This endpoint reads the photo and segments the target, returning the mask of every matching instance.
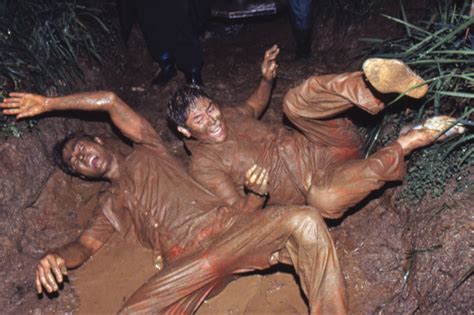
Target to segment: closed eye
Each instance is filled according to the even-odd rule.
[[[195,116],[193,120],[194,120],[195,123],[199,124],[202,120],[202,116],[200,115],[196,116]]]
[[[214,105],[212,104],[211,103],[207,109],[207,111],[208,113],[212,113],[215,109]]]

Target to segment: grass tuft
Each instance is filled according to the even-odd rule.
[[[52,95],[69,93],[75,90],[79,84],[83,82],[84,76],[80,66],[81,59],[90,60],[101,63],[102,58],[95,38],[104,38],[103,33],[110,33],[109,29],[100,17],[100,11],[93,7],[84,7],[74,0],[0,0],[0,93],[6,96],[10,91],[25,90]],[[18,137],[22,134],[16,122],[0,114],[0,131]],[[27,122],[28,130],[35,123]]]
[[[443,193],[447,182],[452,178],[469,178],[470,166],[474,165],[474,137],[472,133],[474,108],[472,100],[474,96],[474,36],[473,32],[474,16],[469,16],[470,2],[461,7],[450,1],[440,1],[425,19],[413,22],[408,20],[401,1],[401,17],[384,16],[390,20],[405,27],[405,33],[402,37],[394,39],[365,38],[360,40],[370,44],[369,55],[382,58],[396,58],[402,60],[429,82],[429,90],[427,95],[414,112],[395,112],[386,117],[368,133],[369,137],[366,155],[370,154],[377,146],[386,142],[379,134],[387,124],[396,125],[392,130],[400,130],[403,125],[420,123],[425,118],[436,115],[449,115],[455,117],[467,127],[467,133],[447,143],[438,145],[414,153],[409,164],[406,185],[402,195],[403,199],[418,200],[428,193],[436,197]],[[393,100],[389,105],[404,100],[403,94]],[[472,185],[463,181],[462,188]],[[390,138],[397,137],[393,133]]]

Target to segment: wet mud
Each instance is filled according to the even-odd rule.
[[[85,181],[65,175],[53,166],[50,152],[55,143],[68,133],[78,131],[119,137],[104,116],[77,114],[64,116],[59,114],[42,118],[32,131],[25,131],[21,138],[0,138],[0,278],[0,303],[4,314],[98,313],[103,314],[114,313],[134,290],[154,273],[150,251],[139,246],[132,232],[123,240],[118,235],[84,266],[71,272],[59,295],[38,297],[34,290],[34,271],[37,261],[49,250],[76,239],[94,211],[97,193],[106,187],[106,183]],[[415,204],[405,204],[395,201],[401,186],[396,185],[373,196],[340,222],[329,222],[347,286],[351,314],[434,313],[438,314],[469,313],[474,307],[472,300],[472,255],[470,237],[472,226],[473,192],[453,193],[452,189],[438,199],[427,198]],[[394,13],[395,7],[389,6],[376,12],[359,23],[346,25],[322,18],[316,20],[312,58],[302,61],[293,61],[293,42],[287,18],[283,16],[238,26],[239,31],[231,36],[222,36],[223,25],[216,26],[204,35],[203,46],[206,63],[202,73],[206,89],[221,105],[233,106],[243,102],[258,82],[261,60],[265,50],[276,42],[281,48],[277,81],[270,105],[262,120],[277,124],[282,124],[281,98],[288,89],[312,74],[358,70],[362,61],[360,37],[390,36],[400,31],[380,17],[379,13]],[[139,30],[135,28],[127,45],[117,48],[122,59],[101,66],[84,65],[87,82],[80,90],[111,89],[152,123],[175,155],[185,162],[189,160],[180,140],[168,127],[166,119],[166,102],[173,90],[186,81],[181,73],[165,88],[159,90],[149,85],[158,67],[148,54]],[[305,313],[308,309],[291,268],[281,268],[265,273],[249,274],[231,283],[218,295],[206,301],[197,314],[217,314]],[[414,6],[409,13],[415,15],[423,11],[424,2],[419,1],[419,6]]]

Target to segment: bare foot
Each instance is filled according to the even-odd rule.
[[[418,125],[407,130],[402,129],[402,132],[397,141],[403,149],[405,155],[407,155],[417,148],[426,146],[436,141],[442,141],[456,134],[461,134],[465,132],[465,128],[460,124],[455,125],[456,119],[448,116],[437,116],[426,119],[421,125]]]
[[[425,81],[410,69],[406,64],[399,60],[395,59],[370,58],[365,61],[362,67],[364,74],[368,80],[376,90],[382,93],[406,93],[406,95],[418,99],[423,97],[428,92],[428,86]]]

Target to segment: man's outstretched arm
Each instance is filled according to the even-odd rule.
[[[146,143],[151,142],[155,143],[159,136],[147,120],[140,116],[133,110],[114,93],[106,91],[99,91],[95,92],[90,92],[74,94],[62,97],[56,97],[50,98],[39,95],[24,93],[10,93],[10,97],[5,99],[0,105],[5,115],[14,115],[19,119],[36,116],[48,112],[62,110],[106,111],[109,114],[114,125],[126,136],[136,143]]]
[[[277,45],[275,45],[265,52],[264,59],[261,66],[262,76],[258,86],[253,93],[252,93],[243,106],[246,112],[250,112],[254,118],[259,118],[269,102],[271,95],[274,80],[276,76],[276,71],[278,66],[276,62],[276,59],[279,53],[279,49]]]
[[[67,274],[67,270],[79,267],[85,262],[102,247],[103,243],[92,238],[84,237],[80,237],[78,240],[63,247],[52,251],[42,258],[38,264],[36,270],[36,276],[35,283],[38,294],[42,293],[44,287],[50,293],[58,290],[58,284],[63,282],[64,278]]]
[[[43,286],[47,292],[51,293],[59,289],[58,284],[62,283],[67,274],[67,270],[79,267],[101,248],[110,238],[114,232],[114,228],[103,214],[100,214],[93,222],[91,226],[83,232],[77,240],[58,249],[52,250],[41,259],[36,268],[36,272],[35,283],[38,294],[43,293]]]

